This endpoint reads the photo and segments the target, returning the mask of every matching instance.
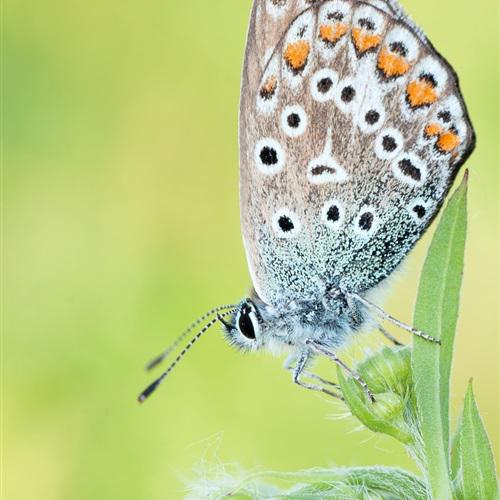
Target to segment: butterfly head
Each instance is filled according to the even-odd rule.
[[[247,351],[254,351],[259,349],[264,346],[264,341],[263,332],[266,328],[266,323],[263,314],[263,309],[259,306],[257,301],[248,298],[239,303],[235,312],[229,321],[223,323],[225,333],[229,343],[240,349]]]

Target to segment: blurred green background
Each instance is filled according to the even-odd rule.
[[[183,497],[183,480],[200,461],[284,470],[330,465],[393,464],[414,467],[397,443],[356,430],[352,420],[331,421],[342,409],[336,404],[294,386],[278,360],[266,355],[244,356],[231,350],[216,329],[206,336],[150,402],[140,407],[134,398],[151,378],[143,373],[143,364],[198,315],[212,306],[241,298],[250,286],[239,230],[237,124],[240,71],[251,0],[133,2],[129,1],[83,2],[52,0],[30,3],[8,0],[3,3],[3,220],[3,498],[7,499],[167,499]],[[457,415],[469,376],[474,376],[478,402],[494,444],[499,450],[498,371],[498,25],[497,1],[405,0],[405,6],[456,68],[479,138],[478,149],[470,160],[470,223],[463,297],[454,369],[453,410]],[[419,270],[430,235],[420,243],[388,295],[385,308],[404,320],[410,320]]]

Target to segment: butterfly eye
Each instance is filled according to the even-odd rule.
[[[250,340],[256,340],[256,334],[259,330],[259,326],[257,318],[250,306],[244,305],[238,317],[237,323],[238,329],[243,336]]]

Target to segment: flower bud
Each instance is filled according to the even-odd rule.
[[[374,393],[391,392],[403,397],[407,396],[411,383],[411,351],[409,347],[399,348],[393,348],[385,347],[379,351],[360,363],[356,369]]]
[[[338,372],[338,378],[345,401],[353,416],[359,420],[372,431],[387,434],[407,445],[413,444],[414,440],[411,434],[409,425],[405,420],[406,415],[411,413],[411,357],[411,352],[409,348],[392,348],[385,347],[365,360],[356,367],[356,371],[374,394],[375,402],[370,400],[359,383],[352,377],[346,377],[339,367]]]
[[[380,393],[376,395],[376,400],[372,406],[373,413],[383,420],[393,421],[401,417],[404,410],[404,402],[402,398],[393,393]]]

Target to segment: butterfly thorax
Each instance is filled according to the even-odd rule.
[[[342,345],[352,332],[359,330],[367,320],[367,313],[358,303],[351,300],[338,290],[330,290],[317,299],[311,300],[278,302],[273,305],[266,304],[258,297],[254,295],[251,299],[245,299],[238,305],[237,310],[229,322],[225,326],[226,335],[231,344],[244,350],[254,351],[263,348],[267,348],[273,351],[281,351],[283,347],[301,350],[305,347],[305,340],[310,339],[331,347]]]

